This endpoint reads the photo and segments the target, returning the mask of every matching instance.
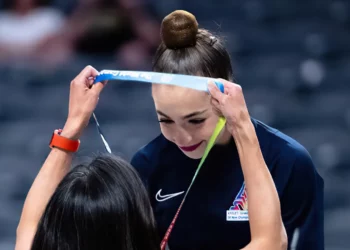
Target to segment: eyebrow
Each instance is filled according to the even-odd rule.
[[[188,119],[197,115],[199,115],[204,113],[208,110],[206,108],[205,110],[194,112],[189,114],[182,117],[184,119]],[[160,110],[156,110],[156,111],[158,114],[163,116],[167,118],[171,118],[170,117],[161,111]]]

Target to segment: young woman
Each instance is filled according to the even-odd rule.
[[[213,249],[228,250],[244,248],[252,239],[263,239],[256,249],[280,249],[284,239],[279,226],[279,217],[275,217],[280,210],[274,205],[278,197],[271,196],[273,185],[262,187],[271,172],[281,203],[281,213],[288,237],[288,247],[299,250],[324,250],[323,229],[323,180],[318,174],[308,153],[297,141],[255,119],[250,117],[244,99],[242,89],[239,85],[232,83],[232,69],[229,55],[220,39],[206,30],[198,28],[198,23],[193,15],[185,11],[175,11],[164,18],[161,27],[162,42],[159,46],[154,59],[153,68],[156,72],[176,73],[219,78],[225,89],[225,94],[221,93],[215,86],[210,88],[210,94],[178,87],[155,84],[152,87],[152,94],[162,133],[156,138],[137,152],[131,162],[139,173],[149,192],[160,236],[164,236],[176,213],[189,186],[220,115],[226,117],[227,123],[199,173],[188,195],[168,240],[168,245],[171,250],[200,249]],[[248,218],[244,216],[233,217],[229,214],[243,215],[248,212]]]
[[[91,67],[86,67],[71,83],[69,114],[65,125],[59,136],[55,130],[54,138],[50,143],[52,149],[34,182],[26,199],[17,232],[16,250],[47,250],[70,249],[98,250],[102,249],[149,250],[160,249],[160,241],[155,228],[155,222],[150,204],[147,196],[147,192],[136,172],[130,165],[121,159],[111,156],[97,156],[90,163],[77,166],[69,171],[73,154],[79,145],[78,139],[91,116],[103,87],[101,83],[92,86],[92,78],[96,76],[98,72]],[[233,128],[231,123],[227,123],[229,128],[237,132],[237,137],[244,147],[240,147],[242,155],[242,167],[246,184],[249,191],[249,197],[252,208],[249,212],[252,236],[250,241],[244,249],[249,250],[261,249],[282,250],[286,248],[286,234],[281,219],[278,196],[270,174],[264,163],[257,145],[258,141],[244,132],[245,128]],[[193,211],[193,218],[197,217],[197,212],[209,205],[205,200],[197,205]],[[198,238],[202,229],[197,232],[191,232],[187,239],[190,244],[194,240],[190,237],[201,241],[205,240]],[[244,101],[240,96],[236,102],[242,106]],[[203,249],[202,243],[198,242],[198,246],[191,249]],[[220,99],[220,94],[213,91],[213,96]],[[193,221],[187,221],[189,227],[193,227]],[[201,190],[209,196],[211,191]],[[227,84],[228,93],[232,93]],[[229,103],[232,100],[227,95]],[[206,221],[212,218],[202,218]],[[186,203],[185,214],[188,208]],[[206,228],[202,233],[206,234]]]

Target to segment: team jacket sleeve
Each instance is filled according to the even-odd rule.
[[[292,171],[285,190],[281,198],[282,210],[282,216],[288,236],[288,249],[295,250],[324,250],[324,228],[323,224],[324,218],[323,195],[324,189],[323,179],[320,177],[315,168],[311,158],[307,151],[298,152],[295,160]]]

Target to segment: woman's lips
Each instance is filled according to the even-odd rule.
[[[202,141],[199,143],[191,146],[185,147],[180,147],[180,149],[184,150],[182,151],[187,151],[188,152],[193,151],[199,147],[203,141]]]

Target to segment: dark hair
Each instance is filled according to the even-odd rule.
[[[162,41],[156,52],[153,63],[153,71],[158,72],[207,76],[205,77],[222,78],[228,80],[232,80],[232,69],[230,57],[220,38],[214,35],[207,30],[203,29],[198,29],[198,24],[195,17],[188,11],[178,10],[171,13],[164,18],[161,25],[161,33]]]
[[[76,250],[80,249],[85,250],[117,249],[122,250],[154,250],[160,248],[153,214],[146,190],[136,172],[127,162],[117,157],[105,155],[95,157],[88,165],[82,164],[72,169],[61,182],[50,200],[40,221],[32,246],[31,250]]]

